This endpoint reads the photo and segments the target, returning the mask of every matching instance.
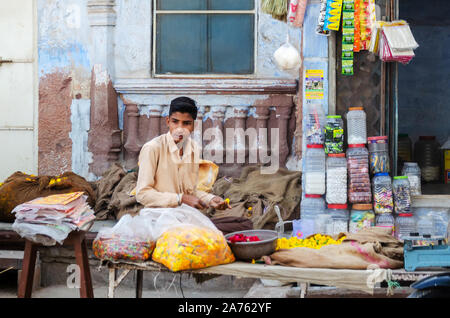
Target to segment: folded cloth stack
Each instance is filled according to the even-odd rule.
[[[87,230],[95,218],[94,212],[86,202],[87,196],[80,192],[72,192],[74,193],[60,194],[38,198],[15,207],[11,213],[15,213],[16,219],[12,226],[13,230],[23,237],[32,241],[48,246],[55,245],[58,241],[61,245],[70,232],[77,230]]]

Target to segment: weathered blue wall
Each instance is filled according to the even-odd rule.
[[[114,83],[119,79],[151,79],[152,56],[151,51],[152,21],[151,1],[135,0],[115,0],[115,7],[106,13],[98,13],[88,9],[96,6],[102,10],[102,1],[74,0],[38,0],[38,46],[39,58],[38,63],[40,84],[51,88],[45,94],[57,94],[62,82],[71,86],[65,92],[70,95],[65,100],[72,101],[66,105],[60,105],[66,109],[65,118],[51,120],[61,127],[59,134],[65,136],[65,148],[58,153],[58,147],[54,143],[50,134],[45,135],[45,125],[40,133],[43,141],[40,145],[40,164],[42,172],[62,173],[65,169],[69,169],[91,180],[96,177],[89,173],[89,163],[93,160],[86,143],[89,129],[91,73],[95,65],[102,64]],[[293,45],[300,49],[301,30],[297,28],[288,28],[287,24],[274,20],[269,15],[259,12],[258,19],[256,77],[260,79],[292,79],[296,77],[291,74],[280,72],[273,63],[272,56],[275,50],[284,43],[288,31]],[[254,95],[242,95],[233,97],[217,95],[199,95],[194,97],[203,105],[251,106],[259,98]],[[174,96],[168,95],[139,94],[135,96],[127,95],[128,100],[140,105],[142,112],[146,113],[146,105],[167,105]],[[44,157],[49,152],[62,156],[58,162],[64,162],[64,166],[56,164],[57,169],[51,170],[47,169],[51,164],[51,160]],[[119,126],[123,129],[123,117],[124,105],[119,97]],[[55,75],[68,80],[57,83],[52,79]],[[295,168],[297,159],[293,158],[290,165]],[[56,113],[59,106],[53,105]],[[67,127],[67,121],[71,122],[71,127]],[[48,106],[44,104],[39,105],[43,108]],[[310,20],[315,20],[311,15]],[[71,149],[67,149],[68,143]]]
[[[414,51],[416,55],[408,66],[399,65],[399,133],[409,133],[414,142],[420,135],[436,135],[441,145],[450,135],[450,22],[450,7],[447,0],[429,0],[425,2],[417,0],[401,0],[400,5],[400,18],[407,20],[410,24],[414,36],[420,47]]]

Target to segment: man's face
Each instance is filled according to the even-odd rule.
[[[174,112],[166,120],[167,124],[169,128],[169,131],[173,138],[176,144],[189,136],[193,132],[194,128],[194,120],[191,114],[188,113]]]

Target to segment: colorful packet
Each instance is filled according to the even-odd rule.
[[[330,31],[324,29],[326,12],[327,6],[327,0],[321,0],[320,6],[320,10],[318,18],[318,22],[316,28],[316,33],[320,35],[324,35],[327,36],[330,34]]]
[[[327,6],[324,25],[324,30],[329,30],[338,31],[340,27],[340,23],[342,11],[342,0],[328,0],[327,2]]]
[[[342,60],[342,75],[352,75],[354,74],[353,67],[353,59],[351,60]]]
[[[342,44],[342,59],[345,60],[353,60],[354,56],[353,49],[353,45],[351,44]]]

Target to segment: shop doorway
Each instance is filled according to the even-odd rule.
[[[407,21],[419,46],[415,51],[415,58],[407,65],[398,64],[398,127],[397,168],[400,173],[405,161],[418,162],[422,172],[422,194],[450,194],[450,184],[446,184],[444,152],[441,148],[450,137],[450,51],[450,7],[447,0],[429,0],[425,2],[418,0],[399,0],[399,18]]]
[[[37,85],[37,54],[36,39],[37,23],[36,0],[16,0],[14,1],[0,1],[0,38],[1,42],[0,49],[0,141],[1,149],[0,182],[16,171],[22,171],[26,173],[37,173]]]

